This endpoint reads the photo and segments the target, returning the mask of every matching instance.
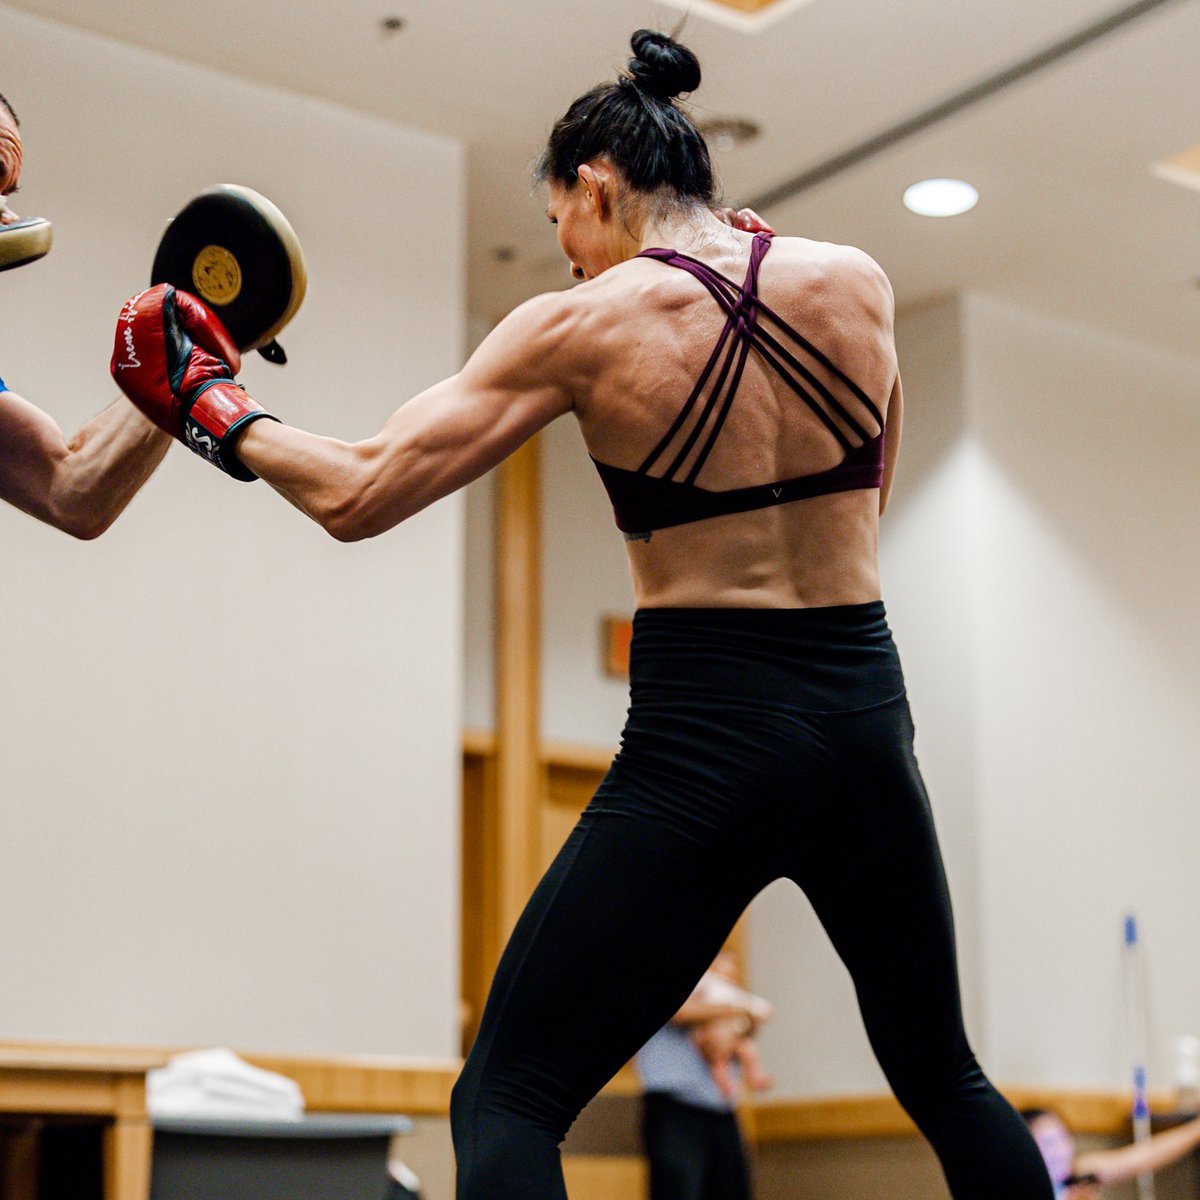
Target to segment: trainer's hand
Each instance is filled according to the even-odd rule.
[[[715,210],[716,215],[728,225],[743,232],[756,233],[764,232],[774,234],[775,230],[751,208],[744,208],[737,210],[727,207]]]
[[[247,482],[257,476],[239,461],[234,450],[237,440],[253,420],[270,417],[233,379],[240,366],[239,352],[216,316],[200,300],[167,284],[160,284],[127,300],[119,316],[110,371],[121,390],[150,420],[233,477]]]

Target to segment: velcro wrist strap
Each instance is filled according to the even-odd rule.
[[[248,482],[258,477],[240,462],[235,453],[236,442],[253,421],[263,418],[277,420],[250,398],[240,386],[228,381],[218,381],[199,390],[183,422],[183,440],[188,447],[235,479]]]

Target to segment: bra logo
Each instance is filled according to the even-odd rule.
[[[772,493],[774,497],[778,499],[782,493],[782,488],[772,488]]]

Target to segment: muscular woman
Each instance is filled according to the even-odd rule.
[[[339,539],[373,537],[491,468],[552,419],[573,413],[626,536],[637,607],[631,663],[631,705],[617,760],[529,903],[499,964],[477,1038],[453,1095],[459,1200],[551,1200],[565,1196],[557,1146],[585,1102],[678,1010],[753,896],[780,876],[803,887],[853,978],[871,1043],[898,1097],[938,1153],[955,1200],[1051,1200],[1049,1176],[1024,1123],[983,1076],[963,1031],[949,898],[926,795],[915,762],[904,680],[881,600],[875,546],[899,451],[902,395],[893,341],[893,294],[881,269],[860,250],[732,228],[716,216],[714,176],[705,142],[674,98],[700,85],[699,64],[688,50],[661,34],[638,32],[629,73],[580,97],[555,126],[541,164],[552,222],[578,288],[530,300],[499,325],[458,374],[411,400],[371,440],[351,445],[277,424],[238,389],[225,365],[192,343],[212,337],[211,316],[190,299],[161,288],[133,299],[122,312],[113,364],[117,379],[154,419],[228,471],[261,478]]]
[[[67,439],[51,416],[20,396],[0,378],[0,498],[58,529],[83,539],[95,538],[113,523],[165,455],[171,441],[124,399],[119,399]],[[0,227],[16,225],[18,215],[7,207],[6,199],[18,190],[22,171],[23,146],[17,117],[4,97],[0,95],[0,202]]]

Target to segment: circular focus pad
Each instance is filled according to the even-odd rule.
[[[0,272],[28,264],[46,255],[51,248],[53,237],[52,224],[43,218],[24,218],[7,225],[0,225]]]
[[[151,285],[165,282],[199,297],[216,313],[241,351],[262,348],[268,358],[279,352],[272,340],[296,313],[305,295],[307,278],[303,254],[293,229],[277,207],[254,190],[234,185],[222,185],[206,190],[186,205],[168,226],[159,245],[152,268]]]

